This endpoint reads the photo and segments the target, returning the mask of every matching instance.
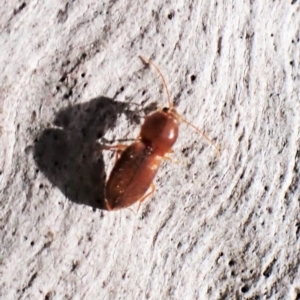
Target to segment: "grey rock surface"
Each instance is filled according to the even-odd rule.
[[[0,299],[300,299],[300,212],[299,208],[300,148],[300,2],[296,0],[284,1],[93,1],[12,1],[3,4],[0,13],[0,80],[1,84],[0,103],[1,138],[0,153]],[[104,209],[104,185],[115,160],[113,151],[97,152],[97,143],[130,143],[137,137],[144,116],[157,108],[167,106],[167,99],[160,80],[154,70],[145,67],[138,55],[152,58],[164,73],[175,107],[185,118],[205,132],[221,149],[219,158],[211,145],[191,128],[182,123],[179,137],[174,149],[173,162],[164,162],[155,179],[155,194],[139,206],[110,213]]]

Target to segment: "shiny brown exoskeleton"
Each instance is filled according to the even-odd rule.
[[[143,124],[137,141],[128,146],[122,153],[112,170],[106,185],[106,205],[108,210],[115,210],[128,207],[138,201],[141,202],[146,199],[149,195],[153,193],[154,188],[150,193],[146,194],[151,185],[160,165],[166,154],[172,152],[172,147],[177,140],[180,122],[184,122],[190,125],[199,132],[215,146],[201,131],[183,119],[176,111],[171,103],[169,93],[163,76],[160,71],[152,61],[148,61],[141,56],[142,61],[146,64],[151,64],[158,72],[162,79],[168,95],[169,108],[165,108],[160,111],[157,111],[147,116]]]

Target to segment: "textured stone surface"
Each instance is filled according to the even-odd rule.
[[[0,299],[300,299],[299,247],[300,243],[299,179],[300,161],[299,136],[300,46],[300,2],[296,0],[284,1],[144,1],[29,1],[7,1],[1,8],[0,105],[1,114],[0,181],[1,196],[0,225]],[[129,142],[138,135],[143,116],[155,108],[166,105],[166,98],[160,81],[154,71],[146,68],[137,57],[141,54],[154,59],[164,73],[176,107],[187,119],[207,133],[221,148],[221,158],[217,157],[213,147],[183,123],[173,157],[179,162],[165,162],[156,178],[156,193],[137,210],[138,205],[116,212],[102,210],[105,179],[114,162],[114,153],[95,153],[96,141]]]

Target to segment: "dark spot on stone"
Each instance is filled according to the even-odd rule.
[[[249,287],[246,285],[242,287],[241,290],[242,293],[245,293],[249,291]]]
[[[174,16],[174,12],[170,12],[168,15],[168,19],[171,20],[172,20],[172,19]]]
[[[234,260],[230,260],[228,263],[229,266],[231,266],[235,265],[235,261]]]

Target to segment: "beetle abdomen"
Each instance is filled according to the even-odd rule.
[[[161,162],[162,157],[152,153],[152,149],[141,142],[136,142],[126,148],[116,163],[111,173],[106,185],[106,194],[107,208],[110,210],[114,210],[130,206],[131,205],[143,197],[146,192],[149,188],[156,174]]]

